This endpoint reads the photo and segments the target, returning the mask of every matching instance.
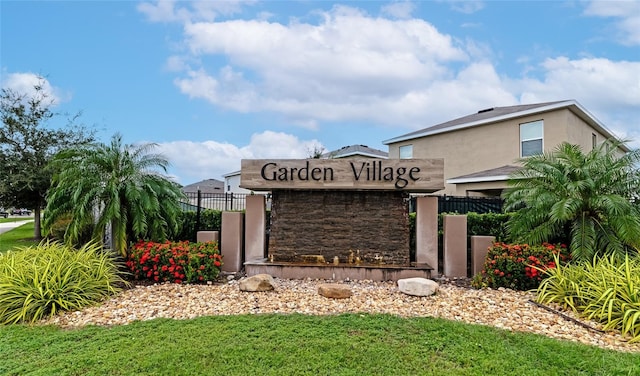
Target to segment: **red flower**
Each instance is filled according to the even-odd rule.
[[[162,269],[162,271],[166,272],[169,268],[168,269],[167,265],[163,265],[161,269]]]
[[[214,261],[214,265],[217,267],[220,267],[221,265],[222,264],[218,261]]]

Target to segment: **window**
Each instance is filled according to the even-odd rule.
[[[537,154],[541,154],[543,151],[543,120],[533,122],[520,124],[521,157],[525,157]]]
[[[595,149],[597,145],[597,137],[595,133],[592,133],[592,149]]]
[[[405,146],[400,146],[399,151],[399,158],[402,159],[409,159],[413,158],[413,145],[403,145]]]

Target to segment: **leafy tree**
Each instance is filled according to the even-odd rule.
[[[121,135],[117,134],[112,137],[110,144],[94,144],[88,147],[71,148],[59,153],[52,162],[55,172],[47,199],[45,226],[50,226],[59,218],[70,213],[72,218],[65,235],[65,241],[75,242],[81,234],[84,226],[88,223],[93,224],[93,238],[101,240],[110,228],[110,234],[113,249],[126,257],[127,241],[130,237],[143,237],[161,241],[178,230],[178,220],[181,209],[179,202],[184,196],[179,186],[161,173],[166,171],[169,163],[162,155],[151,153],[156,144],[148,143],[137,145],[123,145]]]
[[[312,159],[319,159],[321,158],[323,154],[325,149],[321,146],[316,144],[314,144],[312,148],[312,149],[307,148],[307,158]]]
[[[39,81],[34,87],[34,93],[30,95],[19,93],[7,88],[1,89],[0,102],[0,116],[2,120],[0,131],[0,206],[32,208],[35,214],[34,238],[41,239],[40,213],[44,203],[44,197],[50,185],[51,173],[47,167],[50,160],[56,152],[71,145],[77,145],[93,141],[94,132],[75,124],[77,115],[64,126],[55,129],[47,127],[49,121],[60,115],[52,111],[53,101],[44,90],[45,79],[39,76]]]
[[[640,171],[637,166],[640,161],[640,148],[621,155],[623,141],[609,140],[585,154],[579,146],[566,143],[561,144],[552,152],[520,159],[524,167],[512,175],[505,196],[505,210],[518,210],[508,222],[508,228],[513,240],[537,244],[546,241],[567,240],[574,259],[589,260],[597,253],[623,253],[640,249],[640,208],[633,203],[633,196],[640,191]]]

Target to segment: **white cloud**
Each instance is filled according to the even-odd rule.
[[[283,114],[292,123],[312,127],[319,121],[350,120],[370,120],[381,123],[415,122],[419,119],[405,119],[401,113],[393,119],[387,114],[375,109],[401,106],[407,95],[422,91],[432,83],[455,74],[446,65],[451,62],[466,62],[470,56],[450,36],[439,33],[431,24],[419,19],[395,20],[369,17],[358,9],[338,5],[330,11],[321,13],[321,21],[318,25],[295,22],[285,25],[279,23],[255,20],[189,23],[185,25],[185,41],[193,56],[224,55],[229,64],[212,72],[210,67],[188,69],[174,82],[183,93],[194,98],[201,98],[221,107],[243,112],[269,111]]]
[[[451,8],[456,11],[467,14],[471,14],[479,11],[485,7],[484,1],[452,0],[446,0],[451,4]]]
[[[246,113],[250,112],[275,114],[292,124],[317,130],[323,122],[368,122],[404,130],[422,128],[488,107],[575,98],[618,134],[637,137],[629,120],[640,118],[640,78],[637,73],[640,69],[638,61],[616,61],[603,58],[574,59],[569,57],[553,56],[541,62],[526,58],[521,77],[499,74],[496,67],[499,59],[486,42],[443,34],[425,20],[405,17],[412,11],[412,2],[393,2],[381,7],[381,16],[375,17],[360,9],[348,6],[334,6],[330,11],[313,11],[314,23],[293,19],[288,23],[273,22],[265,17],[184,23],[184,44],[187,54],[182,56],[173,55],[166,65],[176,70],[178,77],[173,81],[181,92],[192,98],[201,98],[220,108]],[[595,1],[589,5],[586,14],[634,20],[626,3],[609,8]],[[454,2],[450,5],[466,12],[475,12],[485,7],[483,2]],[[393,13],[394,20],[383,17]]]
[[[521,101],[527,103],[550,100],[576,99],[588,108],[607,110],[607,112],[624,111],[638,112],[640,107],[640,62],[613,61],[599,58],[571,60],[566,57],[546,59],[542,64],[544,78],[540,80],[534,79],[525,79],[513,82],[517,85],[513,89],[521,92]]]
[[[530,103],[568,99],[575,99],[584,106],[597,118],[618,136],[632,138],[635,145],[640,145],[640,130],[637,125],[637,121],[640,117],[640,62],[616,61],[599,58],[572,60],[566,57],[558,57],[545,60],[540,67],[543,71],[543,79],[525,79],[512,81],[511,91],[521,93],[519,100],[523,103]]]
[[[288,159],[307,158],[314,147],[323,147],[318,140],[300,140],[295,136],[288,134],[270,131],[266,131],[252,136],[249,144],[245,146],[237,146],[229,143],[213,141],[194,142],[190,141],[173,141],[159,144],[158,151],[168,158],[171,163],[170,173],[183,185],[190,184],[197,181],[211,178],[222,180],[222,175],[240,169],[240,159]]]
[[[640,1],[634,0],[621,0],[617,1],[591,1],[587,6],[584,12],[584,15],[591,16],[615,18],[615,26],[618,31],[618,35],[616,36],[620,43],[633,46],[640,45]]]
[[[30,72],[10,73],[5,75],[1,83],[3,89],[9,89],[20,95],[24,95],[28,98],[34,97],[36,93],[35,86],[41,86],[41,93],[47,98],[44,100],[52,105],[56,105],[69,99],[71,95],[62,93],[60,89],[53,87],[49,81],[44,77]]]
[[[229,16],[241,12],[244,5],[250,5],[256,2],[255,0],[239,0],[209,1],[181,2],[174,0],[162,0],[154,3],[146,2],[138,3],[137,10],[146,15],[149,21],[154,22],[182,22],[205,21],[211,21],[221,16]]]
[[[394,2],[390,4],[386,5],[381,8],[382,14],[383,14],[399,19],[406,19],[411,18],[412,14],[416,7],[415,4],[409,1],[402,1],[398,2]]]

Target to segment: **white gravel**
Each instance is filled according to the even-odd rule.
[[[479,290],[442,283],[438,294],[428,297],[414,297],[399,292],[395,282],[352,281],[337,281],[351,286],[353,295],[346,299],[329,299],[317,294],[317,284],[336,281],[314,280],[295,280],[275,279],[277,288],[273,291],[263,292],[240,292],[236,279],[224,284],[196,285],[159,284],[128,289],[100,305],[73,312],[68,312],[42,322],[70,328],[87,325],[122,325],[138,320],[150,320],[156,318],[189,319],[200,316],[279,313],[297,313],[313,315],[323,315],[360,312],[393,314],[405,317],[437,317],[458,321],[492,326],[513,331],[532,332],[555,338],[569,340],[619,351],[640,352],[640,344],[630,344],[618,332],[601,333],[588,329],[537,306],[527,300],[534,298],[533,294],[505,289],[485,289]],[[579,320],[593,328],[602,328],[599,324],[589,321]],[[569,316],[577,318],[570,313],[564,312]]]

